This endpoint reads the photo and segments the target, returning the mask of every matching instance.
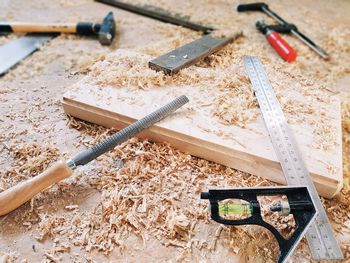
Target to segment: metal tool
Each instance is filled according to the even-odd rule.
[[[72,175],[72,171],[79,166],[84,165],[95,159],[101,155],[111,150],[118,145],[124,142],[167,116],[185,104],[190,101],[184,95],[177,98],[168,104],[132,124],[97,144],[65,162],[58,162],[42,173],[26,181],[20,183],[0,193],[0,216],[4,215],[14,210],[27,201],[42,190]]]
[[[38,35],[34,34],[31,34],[26,36],[16,39],[5,44],[0,46],[0,76],[4,75],[11,68],[37,50],[41,47],[47,42],[56,36],[56,34],[42,34]]]
[[[175,74],[184,68],[194,64],[203,58],[218,50],[238,37],[242,35],[242,33],[234,36],[225,37],[205,36],[192,42],[178,48],[153,60],[149,61],[149,67],[157,71],[162,71],[166,74],[171,75]],[[191,22],[188,17],[182,16],[178,14],[173,14],[161,8],[149,5],[134,5],[118,0],[97,0],[95,1],[114,6],[137,14],[156,19],[160,21],[177,25],[203,32],[204,34],[208,34],[215,30],[214,28]]]
[[[208,56],[234,40],[238,36],[226,37],[215,37],[210,35],[206,35],[192,42],[178,48],[170,52],[159,57],[149,61],[149,67],[157,71],[163,71],[165,74],[172,75],[178,72],[182,69],[189,66],[194,64],[203,58]]]
[[[12,32],[19,33],[72,33],[82,35],[94,35],[98,36],[99,42],[103,45],[110,45],[115,35],[115,23],[112,12],[109,12],[104,19],[102,23],[81,22],[75,23],[56,23],[52,24],[44,23],[10,22],[0,22],[0,33],[8,33]]]
[[[282,111],[281,107],[270,84],[260,61],[257,57],[246,56],[244,59],[245,66],[256,96],[272,143],[277,156],[281,164],[288,185],[307,185],[318,212],[315,222],[310,227],[306,235],[311,252],[313,258],[318,260],[323,259],[343,259],[342,253],[335,237],[322,203],[304,162],[303,161],[296,142]]]
[[[196,31],[200,31],[207,34],[214,30],[214,28],[189,21],[189,17],[185,17],[177,14],[172,14],[165,10],[161,8],[149,5],[134,5],[124,2],[117,0],[97,0],[95,1],[109,5],[141,15],[155,19],[164,22],[169,23],[191,29]]]
[[[270,30],[272,30],[281,33],[291,33],[301,40],[303,42],[312,49],[318,54],[325,59],[329,59],[329,55],[312,41],[298,30],[298,28],[293,24],[291,24],[286,21],[270,9],[269,9],[268,5],[262,2],[257,2],[259,3],[244,4],[238,5],[237,10],[238,12],[255,11],[261,11],[265,13],[277,21],[280,25],[279,27],[276,26],[275,28]]]
[[[211,218],[219,223],[227,225],[259,225],[269,230],[275,237],[279,245],[280,253],[278,263],[286,262],[288,258],[293,252],[304,235],[310,225],[316,217],[316,209],[307,187],[303,186],[297,187],[270,187],[248,188],[224,189],[216,189],[201,193],[201,199],[209,199],[210,203]],[[265,221],[262,216],[263,207],[258,200],[258,196],[283,196],[287,196],[287,200],[279,201],[271,204],[267,212],[277,212],[282,216],[293,215],[295,221],[296,227],[295,231],[287,239],[283,237],[275,227]],[[237,215],[246,217],[245,218],[237,217]]]
[[[0,76],[5,74],[10,69],[34,52],[36,51],[47,42],[55,37],[60,33],[74,33],[82,35],[94,35],[98,36],[99,42],[103,45],[110,45],[115,35],[115,23],[112,12],[109,12],[101,24],[97,23],[81,22],[74,24],[42,24],[20,23],[0,23],[0,33],[21,32],[36,33],[34,34],[30,34],[11,41],[1,46],[0,47]]]

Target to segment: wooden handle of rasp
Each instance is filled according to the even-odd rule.
[[[0,193],[0,216],[4,215],[14,210],[29,200],[35,195],[46,188],[72,175],[72,171],[65,162],[57,162],[52,166],[48,169],[42,173],[32,178],[18,184]]]
[[[75,23],[52,24],[40,23],[26,23],[14,22],[9,24],[13,32],[34,33],[76,33],[77,31],[77,24]]]

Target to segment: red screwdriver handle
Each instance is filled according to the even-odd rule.
[[[276,32],[274,31],[269,31],[268,33],[267,31],[266,37],[268,41],[282,58],[286,61],[289,62],[291,62],[295,60],[297,55],[296,51]]]

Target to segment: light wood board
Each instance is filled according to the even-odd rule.
[[[193,155],[280,183],[285,184],[285,180],[279,163],[273,149],[262,118],[260,113],[256,119],[243,128],[235,125],[226,125],[219,121],[212,113],[213,101],[216,95],[223,91],[210,86],[202,85],[176,84],[153,88],[140,88],[131,86],[117,87],[109,85],[99,85],[94,83],[92,75],[87,77],[72,87],[64,96],[62,102],[66,113],[75,117],[94,123],[108,127],[122,128],[169,102],[177,96],[184,94],[189,97],[190,103],[171,116],[140,134],[140,138],[147,138],[152,141],[161,142],[166,141],[178,149]],[[297,92],[297,88],[290,87],[283,94],[287,96],[297,97],[298,101],[314,107],[317,112],[321,110],[325,113],[324,117],[334,129],[334,147],[330,150],[323,150],[313,146],[322,134],[317,129],[317,119],[314,123],[307,122],[293,121],[293,114],[287,114],[287,116],[308,168],[320,195],[330,198],[340,191],[342,184],[342,171],[340,111],[340,105],[337,98],[329,98],[327,102],[314,101],[310,104],[310,98],[305,98]],[[125,57],[138,57],[146,68],[148,57],[124,50],[119,50],[114,58],[118,63],[122,63]],[[267,74],[271,81],[273,86],[277,85],[279,79],[284,78],[291,83],[295,82],[292,77],[281,74],[272,74],[275,70],[266,64]],[[221,69],[192,67],[186,70],[191,70],[198,74],[208,75]],[[225,71],[244,71],[242,61],[240,65],[233,65]],[[312,114],[308,117],[312,119]]]

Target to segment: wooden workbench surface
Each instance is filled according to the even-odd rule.
[[[185,154],[166,144],[154,143],[132,139],[109,154],[75,172],[73,177],[45,191],[9,215],[0,218],[0,262],[66,262],[173,262],[177,261],[206,262],[273,262],[277,256],[276,245],[269,234],[256,227],[229,228],[220,226],[209,219],[206,202],[198,201],[199,192],[211,186],[222,187],[272,185],[269,181]],[[103,48],[95,39],[64,35],[56,38],[0,80],[0,191],[36,174],[58,159],[67,159],[107,135],[110,131],[102,127],[67,117],[64,113],[60,100],[73,84],[85,77],[93,62],[103,60],[106,55],[118,49],[128,49],[154,57],[197,37],[199,33],[142,17],[88,0],[66,1],[32,1],[6,0],[0,2],[0,20],[45,21],[91,21],[99,22],[109,10],[113,10],[117,24],[117,37],[112,46]],[[295,23],[308,36],[332,55],[332,60],[328,62],[323,61],[293,37],[285,37],[299,52],[298,62],[291,64],[282,63],[263,37],[254,27],[255,19],[263,17],[269,20],[264,14],[239,14],[232,23],[244,32],[245,38],[230,45],[231,50],[246,49],[248,53],[258,49],[265,63],[276,63],[282,71],[306,85],[320,82],[323,90],[331,97],[337,96],[342,100],[343,126],[343,161],[344,187],[339,195],[331,200],[324,200],[331,221],[344,254],[350,261],[350,191],[349,187],[350,169],[350,100],[347,86],[350,78],[349,65],[350,43],[349,18],[350,3],[344,0],[328,1],[305,1],[297,6],[292,0],[279,2],[269,1],[270,7],[287,20]],[[191,4],[183,4],[179,11],[189,10],[195,19],[211,22],[225,23],[199,9],[202,15],[194,14]],[[292,257],[297,262],[312,262],[304,239]],[[239,1],[208,1],[208,6],[217,13],[215,6],[225,6],[233,11]],[[219,58],[214,56],[206,62],[206,66],[225,61],[225,56]],[[7,42],[15,36],[0,37],[0,44]]]

